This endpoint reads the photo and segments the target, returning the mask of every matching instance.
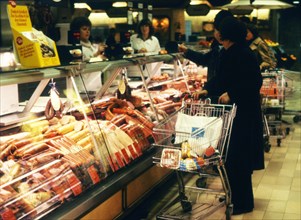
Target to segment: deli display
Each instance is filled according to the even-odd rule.
[[[203,83],[201,78],[191,73],[187,74],[183,68],[177,56],[167,55],[153,55],[155,56],[133,58],[129,60],[111,61],[63,66],[54,68],[36,69],[3,72],[1,76],[1,85],[26,84],[32,82],[39,82],[30,99],[23,106],[19,105],[19,111],[8,114],[1,115],[0,120],[1,143],[0,158],[0,219],[19,219],[46,218],[54,213],[57,208],[62,208],[69,205],[63,212],[73,218],[82,217],[83,213],[91,212],[91,207],[100,204],[101,200],[97,203],[83,209],[79,197],[83,198],[86,193],[96,194],[106,191],[100,187],[110,186],[113,178],[129,172],[142,173],[153,165],[147,157],[151,157],[155,149],[151,149],[151,145],[154,141],[152,128],[158,123],[167,118],[181,106],[182,100],[186,98],[196,86]],[[84,78],[88,75],[97,71],[111,74],[99,90],[92,93],[87,91]],[[141,81],[136,81],[127,76],[126,67],[135,65],[139,66]],[[171,72],[160,71],[156,74],[143,66],[150,63],[159,63],[157,69],[165,65],[169,65],[173,67]],[[62,78],[66,80],[64,87],[57,87],[55,81]],[[43,90],[49,90],[48,97],[41,96]],[[128,182],[132,181],[136,176],[127,174]],[[144,71],[148,72],[148,79],[143,77]],[[110,193],[116,193],[122,187],[117,188]],[[137,161],[142,161],[143,166],[139,165]],[[78,89],[84,87],[84,93]],[[69,210],[71,203],[74,207]],[[111,195],[105,195],[105,199]]]

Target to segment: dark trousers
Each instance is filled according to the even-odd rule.
[[[247,173],[236,169],[227,169],[227,164],[226,167],[228,177],[230,184],[232,195],[232,204],[234,205],[233,214],[236,214],[248,212],[252,211],[254,207],[254,200],[252,184],[252,176],[253,175],[248,172]]]

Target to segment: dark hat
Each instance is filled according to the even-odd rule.
[[[221,39],[224,40],[229,40],[236,43],[243,43],[246,41],[247,29],[245,24],[234,17],[226,17],[228,18],[224,18],[220,25],[220,30]]]
[[[215,29],[220,30],[220,25],[223,19],[227,17],[233,17],[233,14],[229,11],[226,10],[222,10],[216,14],[214,21],[214,25]]]
[[[259,35],[257,27],[253,24],[249,23],[250,24],[246,24],[248,30],[253,34],[254,38],[257,38]]]

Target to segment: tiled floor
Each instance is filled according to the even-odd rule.
[[[260,219],[284,219],[291,220],[296,219],[301,220],[301,130],[301,122],[295,123],[293,121],[294,114],[283,115],[282,119],[289,123],[283,123],[283,128],[290,128],[289,134],[283,133],[284,138],[281,141],[281,146],[277,147],[277,141],[275,137],[270,137],[271,148],[269,152],[265,153],[265,161],[266,169],[259,171],[255,171],[253,175],[253,186],[255,201],[255,208],[253,212],[241,215],[232,216],[231,219],[236,220],[247,219],[251,220]],[[144,204],[134,211],[133,215],[125,219],[155,219],[160,209],[175,196],[178,195],[176,181],[172,181],[163,186]],[[292,113],[288,110],[301,111],[301,96],[300,73],[287,74],[293,82],[290,86],[294,91],[286,96],[285,101],[286,105],[285,112]],[[225,208],[221,208],[209,217],[205,218],[214,220],[221,219],[225,219]],[[214,184],[217,182],[209,182],[210,183]],[[190,182],[196,180],[188,180]],[[192,217],[190,219],[196,219]]]
[[[271,138],[272,147],[269,153],[265,154],[266,169],[261,171],[254,172],[253,177],[253,186],[255,201],[255,208],[253,212],[244,215],[232,216],[232,219],[236,220],[241,219],[301,219],[301,199],[300,201],[301,193],[300,177],[301,169],[301,155],[300,150],[301,128],[300,123],[292,126],[292,132],[283,139],[280,147],[275,146],[276,142]]]

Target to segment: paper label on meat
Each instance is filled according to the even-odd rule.
[[[121,94],[124,94],[126,90],[126,86],[124,81],[122,80],[121,79],[118,87],[118,91],[119,90]]]
[[[50,93],[51,104],[54,110],[57,111],[59,110],[61,106],[61,102],[59,97],[57,93],[53,88],[52,90],[51,88]]]

